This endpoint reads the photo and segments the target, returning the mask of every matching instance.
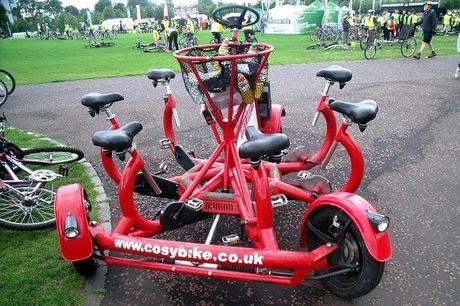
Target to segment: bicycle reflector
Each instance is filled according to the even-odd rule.
[[[75,238],[79,235],[78,224],[76,218],[72,215],[69,212],[65,220],[64,227],[64,236],[68,238]]]
[[[388,216],[383,215],[373,212],[367,211],[367,216],[370,223],[377,231],[382,232],[386,231],[388,229],[390,222],[390,220]]]

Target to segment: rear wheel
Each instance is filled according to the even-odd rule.
[[[339,244],[337,251],[332,254],[328,257],[328,261],[331,268],[328,272],[339,271],[345,268],[351,268],[351,271],[326,278],[322,282],[337,296],[341,298],[348,299],[356,298],[365,295],[374,289],[379,283],[382,277],[385,264],[377,261],[369,254],[359,230],[357,228],[351,219],[344,212],[337,208],[330,206],[328,207],[320,208],[309,220],[308,250],[311,251],[325,243],[315,232],[321,232],[321,234],[332,238],[335,242]]]
[[[41,148],[37,148],[27,149],[23,150],[24,158],[20,161],[26,164],[39,165],[52,165],[69,163],[74,162],[80,160],[84,157],[84,153],[80,150],[70,147],[45,147]]]
[[[417,44],[416,40],[412,37],[410,37],[401,44],[401,54],[405,57],[411,57],[416,52]]]
[[[364,55],[366,59],[370,59],[374,58],[377,49],[375,44],[369,44],[364,51]]]
[[[14,77],[8,72],[2,69],[0,69],[0,80],[4,83],[7,88],[7,91],[9,95],[15,90],[16,84]]]
[[[40,188],[36,191],[34,186],[25,186],[11,185],[11,187],[5,187],[0,193],[0,226],[14,230],[36,230],[49,228],[54,226],[55,222],[54,207],[54,197],[55,193],[51,190],[44,188]]]

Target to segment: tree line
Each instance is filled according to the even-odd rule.
[[[7,32],[7,22],[12,32],[33,31],[37,29],[37,24],[47,24],[53,29],[63,30],[66,23],[75,28],[80,28],[81,22],[87,22],[87,7],[81,10],[71,5],[63,7],[61,0],[47,0],[43,1],[31,0],[19,0],[16,5],[12,10],[12,14],[14,19],[14,24],[10,24],[6,15],[6,9],[0,3],[0,26],[4,32]],[[140,5],[142,18],[152,18],[159,19],[163,18],[164,8],[164,4],[158,5],[153,3],[149,0],[128,0],[127,5],[120,3],[113,5],[110,0],[99,0],[91,12],[92,24],[100,24],[103,20],[113,18],[124,18],[128,17],[128,11],[131,18],[136,18],[136,5]],[[171,0],[167,0],[169,16],[173,16],[174,8]]]
[[[87,21],[87,9],[78,10],[75,6],[63,6],[61,0],[47,0],[43,1],[31,0],[19,0],[12,11],[15,20],[14,24],[10,24],[6,15],[6,9],[0,3],[0,28],[5,32],[7,32],[8,25],[13,32],[33,31],[37,29],[37,23],[42,24],[46,23],[53,29],[63,29],[66,23],[76,28],[80,27],[81,23]],[[149,0],[128,0],[127,5],[120,3],[113,5],[110,0],[99,0],[91,12],[93,24],[100,24],[104,19],[117,18],[124,18],[128,17],[128,10],[130,16],[135,19],[136,17],[136,5],[140,5],[142,18],[150,18],[161,19],[163,16],[164,8],[164,4],[158,5],[153,3]],[[205,14],[210,17],[213,10],[223,4],[219,1],[207,0],[198,0],[197,9],[200,14]],[[353,9],[357,12],[365,12],[372,7],[373,0],[353,0]],[[441,7],[451,9],[460,8],[460,0],[441,0]],[[300,2],[301,4],[308,5],[316,0],[305,0],[301,1],[293,0],[285,0],[284,4],[296,4]],[[167,0],[169,16],[174,16],[174,7],[171,0]],[[348,6],[350,0],[330,0],[341,6]],[[422,0],[383,0],[384,3],[400,2],[404,1],[411,2],[422,2]],[[265,4],[268,2],[259,0],[254,7],[260,9],[266,9]],[[269,8],[275,7],[276,1],[271,0],[269,3]],[[380,0],[375,0],[376,4],[380,3]]]

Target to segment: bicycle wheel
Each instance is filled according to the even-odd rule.
[[[333,276],[324,279],[323,283],[337,296],[344,299],[350,299],[362,296],[368,293],[378,285],[383,275],[385,263],[376,261],[369,253],[360,232],[354,223],[347,214],[335,207],[329,206],[318,210],[308,221],[309,234],[308,237],[308,250],[312,251],[318,247],[325,244],[321,236],[332,237],[341,237],[338,242],[339,244],[337,251],[328,256],[329,265],[333,266],[337,264],[346,267],[354,267],[351,271]],[[318,235],[318,231],[323,235]]]
[[[2,69],[0,69],[0,79],[6,86],[8,91],[8,95],[9,95],[15,90],[16,84],[14,77],[8,72]]]
[[[191,41],[192,46],[198,46],[200,44],[196,36],[195,35]]]
[[[52,165],[69,163],[74,162],[80,160],[84,157],[84,153],[80,150],[70,147],[44,147],[40,148],[36,148],[28,149],[23,150],[24,158],[20,160],[23,164],[40,165]]]
[[[13,230],[36,230],[49,228],[54,226],[55,222],[54,207],[54,198],[55,194],[52,190],[42,187],[35,191],[35,186],[24,186],[12,185],[11,187],[7,187],[0,191],[0,226]]]
[[[186,41],[184,38],[184,37],[181,37],[178,42],[178,44],[181,49],[186,47],[184,45]]]
[[[101,47],[111,47],[115,45],[115,43],[113,42],[102,42],[101,45]]]
[[[364,55],[366,59],[371,59],[375,56],[376,52],[376,48],[377,49],[375,44],[369,44],[364,51]]]
[[[405,57],[411,57],[416,51],[417,45],[417,41],[412,37],[411,37],[406,40],[402,42],[401,47],[401,54]]]
[[[310,34],[310,39],[313,41],[317,41],[319,40],[317,31],[312,31]]]
[[[313,50],[318,48],[322,46],[322,43],[317,43],[306,47],[307,50]]]
[[[360,40],[360,46],[361,50],[365,50],[367,46],[367,37],[363,38]]]
[[[3,105],[6,101],[8,97],[8,90],[5,84],[0,79],[0,106]]]

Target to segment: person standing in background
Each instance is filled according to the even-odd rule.
[[[376,17],[374,16],[374,12],[371,8],[369,11],[368,9],[368,15],[365,19],[364,24],[367,29],[368,29],[368,38],[367,43],[370,44],[374,43],[376,36],[376,31],[378,26],[378,22]]]
[[[226,32],[225,31],[222,25],[216,21],[214,20],[211,25],[211,33],[214,37],[218,44],[222,42],[222,34]]]
[[[387,28],[389,35],[389,40],[393,40],[395,38],[396,34],[396,24],[392,15],[390,18],[390,19],[387,24]]]
[[[349,43],[349,31],[350,27],[349,16],[344,16],[342,19],[342,31],[343,29],[342,36],[342,44],[348,45]]]
[[[460,79],[460,61],[456,69],[455,76],[456,79]],[[457,52],[460,53],[460,33],[457,40]]]
[[[432,37],[437,25],[437,21],[435,12],[431,9],[432,5],[432,1],[426,1],[423,7],[424,12],[422,21],[420,23],[422,24],[423,36],[422,45],[420,50],[418,54],[413,56],[416,59],[420,59],[422,53],[425,48],[429,48],[431,50],[431,54],[427,58],[432,58],[437,55],[431,43]]]
[[[170,27],[166,30],[168,33],[168,50],[171,51],[172,51],[173,43],[176,51],[179,50],[178,41],[178,32],[176,23],[173,21]]]
[[[396,11],[392,14],[393,19],[394,17],[395,29],[394,35],[395,37],[399,36],[400,28],[400,14],[398,10],[394,10]]]

